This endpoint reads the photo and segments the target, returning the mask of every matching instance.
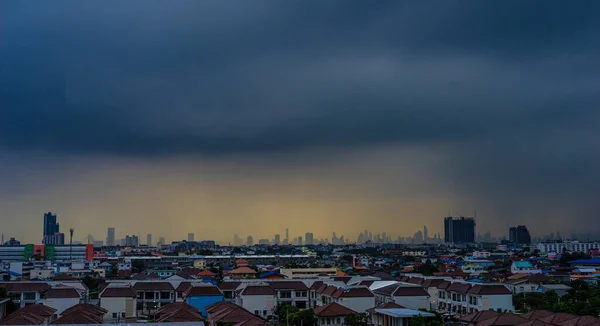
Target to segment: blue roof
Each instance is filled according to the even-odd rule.
[[[282,275],[276,272],[265,272],[261,274],[260,274],[259,278],[263,278],[274,275]]]
[[[527,261],[515,261],[514,263],[516,267],[521,268],[531,268],[533,267],[531,263]]]
[[[3,270],[5,271],[0,271],[1,273],[5,273],[10,275],[13,276],[20,277],[24,275],[22,274],[21,274],[8,270]]]

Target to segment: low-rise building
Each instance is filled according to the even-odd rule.
[[[317,319],[317,324],[320,326],[337,326],[346,325],[346,316],[357,313],[355,311],[350,309],[340,304],[334,302],[329,304],[315,308],[314,310],[314,314]]]
[[[100,302],[100,306],[108,311],[104,316],[104,322],[111,322],[120,321],[137,316],[137,295],[135,290],[128,285],[110,284],[101,291],[99,295]]]
[[[252,284],[248,283],[243,285],[238,289],[237,294],[236,303],[249,311],[260,317],[266,318],[273,315],[277,302],[277,292],[268,284],[262,283]]]
[[[516,274],[538,274],[542,273],[541,269],[535,268],[530,262],[526,261],[514,261],[511,266],[511,273]]]
[[[44,305],[57,309],[56,310],[55,314],[61,315],[65,310],[81,303],[83,298],[77,289],[70,287],[57,287],[49,289],[45,296]]]
[[[428,309],[430,306],[429,302],[430,300],[430,295],[422,286],[398,282],[396,283],[381,287],[373,290],[376,297],[376,305],[385,304],[383,303],[393,302],[406,308],[411,309]]]
[[[220,289],[216,286],[209,284],[203,283],[205,284],[195,284],[190,288],[188,290],[185,295],[185,302],[191,306],[195,308],[200,312],[202,316],[206,317],[207,315],[206,307],[219,302],[223,301],[223,295]]]

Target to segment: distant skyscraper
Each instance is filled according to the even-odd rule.
[[[523,244],[527,245],[531,244],[531,237],[529,232],[526,226],[522,225],[520,225],[516,227],[510,227],[509,230],[509,241],[515,244]]]
[[[248,235],[246,243],[247,246],[253,246],[254,242],[253,244],[253,237],[250,235]]]
[[[267,239],[259,239],[259,240],[258,244],[261,245],[269,245],[269,240]]]
[[[152,234],[147,234],[146,244],[147,246],[151,246],[153,245],[152,242]]]
[[[414,235],[414,243],[417,244],[422,244],[423,242],[423,233],[421,231],[417,231]]]
[[[159,244],[164,245],[165,243],[165,238],[163,237],[159,237],[158,242]]]
[[[196,241],[194,240],[195,238],[194,233],[188,233],[187,237],[187,241]]]
[[[424,242],[427,242],[428,238],[429,240],[428,234],[428,230],[427,226],[424,226],[423,229],[423,238]]]
[[[125,239],[125,246],[132,247],[138,247],[139,245],[139,240],[138,236],[134,235],[131,236],[127,235]]]
[[[302,246],[303,244],[303,240],[301,236],[299,236],[297,240],[297,244],[298,246]]]
[[[115,238],[115,228],[113,227],[109,227],[107,230],[107,236],[106,245],[109,246],[114,246],[116,245]]]
[[[309,232],[308,231],[305,235],[305,244],[308,245],[312,245],[314,244],[313,233]]]
[[[452,217],[446,217],[444,220],[444,230],[445,234],[444,241],[450,243],[475,243],[475,222],[474,218],[470,217],[460,217],[456,218]]]
[[[273,244],[276,245],[280,245],[280,236],[279,234],[275,234]]]
[[[289,239],[289,230],[287,227],[285,231],[286,233],[285,242],[286,246],[288,244],[290,244]]]
[[[60,233],[59,223],[57,223],[57,216],[49,212],[44,214],[44,220],[43,235],[42,244],[64,245],[64,234]]]

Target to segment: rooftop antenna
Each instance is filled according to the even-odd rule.
[[[72,242],[74,230],[74,228],[70,228],[69,231],[70,235],[69,248],[69,256],[71,264],[72,264]]]

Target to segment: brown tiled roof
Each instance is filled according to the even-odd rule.
[[[324,306],[318,307],[314,309],[314,315],[321,317],[331,317],[344,316],[352,314],[356,312],[348,308],[337,303],[333,302]]]
[[[355,297],[374,297],[374,295],[368,288],[364,287],[355,287],[357,288],[340,289],[334,293],[333,297],[336,298],[340,298],[340,297],[344,298]]]
[[[323,281],[316,281],[311,285],[310,289],[312,290],[316,290],[321,286],[323,285]]]
[[[451,285],[451,282],[447,281],[444,281],[440,283],[437,287],[438,289],[445,290]]]
[[[497,312],[492,310],[486,310],[482,311],[476,312],[463,316],[459,317],[458,320],[463,322],[470,323],[476,323],[499,315],[501,314]]]
[[[393,294],[393,296],[430,296],[428,292],[424,289],[422,287],[414,286],[399,286]]]
[[[151,282],[153,281],[147,282],[139,281],[134,284],[133,288],[137,291],[174,291],[173,287],[170,282]]]
[[[73,313],[62,316],[50,323],[53,324],[102,324],[102,319],[97,316],[91,314],[85,313],[78,312],[80,313]]]
[[[60,314],[64,316],[73,313],[85,313],[98,316],[102,316],[108,312],[109,311],[97,305],[81,303],[73,306],[65,310]]]
[[[4,283],[0,283],[0,287],[4,287],[9,292],[14,292],[12,293],[21,292],[38,292],[40,293],[48,291],[51,287],[47,283],[43,282],[8,282]]]
[[[2,320],[0,322],[1,325],[39,325],[45,323],[45,318],[41,316],[17,310],[17,311],[8,316]]]
[[[221,290],[225,291],[226,290],[234,290],[238,288],[241,283],[239,282],[224,282],[218,285],[218,286]]]
[[[595,324],[600,322],[598,318],[591,316],[579,316],[573,315],[566,313],[557,313],[540,319],[538,320],[556,325],[565,326],[585,326]]]
[[[446,291],[453,292],[461,293],[464,294],[468,293],[471,288],[471,284],[466,283],[454,282],[447,288],[446,287]]]
[[[411,277],[407,282],[412,284],[421,285],[425,280],[423,278],[415,277]]]
[[[104,289],[105,290],[100,293],[100,298],[117,297],[130,297],[135,298],[136,294],[134,290],[130,287],[124,286],[120,287],[108,287]]]
[[[533,310],[533,311],[526,313],[522,314],[521,316],[527,319],[532,320],[540,319],[554,314],[556,313],[546,310]]]
[[[30,304],[32,305],[28,305],[18,311],[26,312],[30,314],[33,314],[44,317],[49,317],[53,315],[57,310],[51,307],[40,304]]]
[[[175,290],[175,291],[180,292],[186,292],[193,286],[191,282],[181,282],[177,287]]]
[[[444,282],[444,280],[442,279],[428,279],[424,281],[422,285],[424,288],[428,288],[432,287],[437,288],[440,284]]]
[[[220,321],[224,323],[230,323],[237,324],[246,322],[253,319],[257,320],[257,323],[267,323],[264,319],[254,315],[244,308],[232,303],[228,302],[219,302],[214,304],[210,305],[205,308],[208,314],[208,318],[211,323],[216,323]]]
[[[391,276],[389,273],[388,273],[380,271],[373,273],[372,276],[377,277],[384,281],[395,280],[400,280],[396,277]]]
[[[302,291],[306,291],[309,289],[308,288],[303,282],[299,281],[276,281],[272,282],[269,282],[269,285],[273,288],[277,290],[287,290]]]
[[[169,313],[163,313],[156,322],[194,322],[203,321],[202,315],[200,313],[197,309],[191,306],[183,306]]]
[[[230,271],[230,274],[256,274],[256,271],[248,267],[244,266],[243,266]]]
[[[477,323],[477,326],[506,326],[517,325],[522,324],[528,322],[528,320],[524,318],[514,314],[510,313],[500,314],[500,315],[483,320]]]
[[[222,296],[221,290],[216,286],[212,285],[196,285],[192,287],[186,292],[186,296]]]
[[[468,292],[469,294],[490,295],[499,295],[512,294],[512,292],[505,286],[500,284],[498,285],[476,285],[471,288]]]
[[[55,298],[81,298],[80,294],[79,293],[75,288],[69,287],[56,287],[58,288],[53,288],[48,291],[45,297],[54,299]]]
[[[274,295],[276,294],[275,290],[268,285],[248,285],[242,290],[241,294],[244,295]]]
[[[56,281],[57,280],[65,281],[66,280],[74,280],[73,276],[70,275],[65,273],[62,273],[57,275],[52,279]]]
[[[334,282],[342,282],[346,284],[353,278],[350,276],[337,276],[332,278]]]
[[[551,281],[552,279],[546,275],[542,274],[532,274],[527,277],[528,281],[534,283],[545,283]]]
[[[260,318],[252,318],[245,321],[235,324],[233,325],[236,326],[265,326],[272,325],[272,324]]]
[[[201,272],[201,269],[197,268],[187,267],[182,269],[176,274],[180,275],[196,275]]]
[[[386,302],[388,303],[381,304],[377,306],[367,309],[366,312],[374,314],[376,313],[376,309],[380,309],[399,308],[405,308],[405,307],[394,302]]]
[[[332,296],[335,292],[337,289],[337,287],[329,285],[325,289],[322,293],[323,295]]]
[[[196,310],[198,309],[184,302],[174,302],[176,303],[171,303],[161,307],[157,309],[156,313],[159,315],[165,314],[169,314],[180,309],[184,308],[185,309],[198,311]]]
[[[372,280],[364,280],[360,282],[359,285],[363,285],[368,287],[372,285],[375,282]]]
[[[547,323],[540,320],[531,320],[517,326],[553,326],[553,324]]]
[[[388,296],[392,296],[392,295],[396,290],[397,288],[401,286],[402,285],[397,283],[395,284],[391,284],[374,290],[374,292],[380,295]]]
[[[321,294],[327,289],[328,285],[323,283],[322,283],[316,288],[316,292]]]

